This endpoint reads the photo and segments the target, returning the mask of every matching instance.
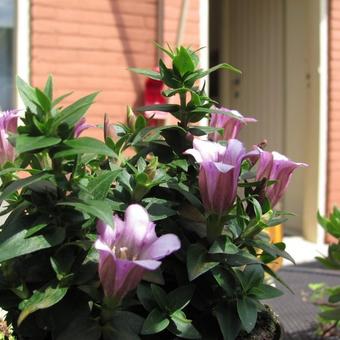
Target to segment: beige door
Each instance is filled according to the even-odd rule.
[[[284,143],[283,129],[284,123],[284,99],[283,95],[284,83],[283,71],[284,66],[283,13],[283,0],[231,0],[229,5],[230,17],[230,38],[229,57],[230,63],[242,70],[242,75],[233,75],[231,81],[230,107],[237,109],[242,113],[256,118],[258,122],[243,130],[241,137],[249,147],[266,139],[268,140],[268,148],[282,151]]]
[[[219,22],[221,26],[215,31],[219,41],[219,62],[226,61],[242,70],[242,75],[229,75],[223,74],[219,79],[219,96],[224,106],[239,110],[242,114],[256,118],[259,122],[250,124],[243,129],[240,137],[249,147],[266,139],[268,143],[267,150],[275,150],[285,154],[296,161],[306,161],[305,142],[306,130],[303,126],[306,122],[307,102],[306,97],[307,89],[308,63],[306,57],[307,49],[307,30],[306,19],[308,11],[307,0],[221,0],[211,3],[212,15],[221,15]],[[289,219],[285,226],[287,230],[294,234],[302,234],[302,223],[304,199],[304,175],[303,170],[298,170],[294,177],[281,208],[295,212],[297,216]],[[216,44],[216,38],[212,37],[212,44]]]

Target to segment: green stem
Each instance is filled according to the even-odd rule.
[[[101,313],[101,318],[102,324],[104,324],[111,321],[113,317],[115,311],[119,305],[120,303],[118,300],[112,297],[111,298],[107,297],[105,297],[103,303]]]
[[[184,92],[185,93],[180,93],[180,109],[181,125],[183,128],[187,128],[188,120],[186,109],[186,93]]]
[[[207,238],[210,243],[212,243],[221,235],[224,225],[223,219],[218,215],[210,215],[207,220]]]
[[[244,237],[242,238],[252,238],[259,233],[264,229],[262,225],[260,224],[256,224],[255,226],[248,228],[250,229],[245,230],[242,236]]]

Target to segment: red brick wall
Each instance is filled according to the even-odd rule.
[[[125,118],[126,105],[140,105],[142,101],[144,78],[136,75],[127,70],[128,67],[153,67],[156,61],[156,52],[153,43],[157,38],[157,0],[60,0],[56,1],[46,0],[31,0],[31,81],[34,86],[42,86],[48,74],[53,74],[56,88],[56,96],[74,90],[74,94],[66,103],[94,91],[101,91],[95,103],[88,116],[91,123],[101,123],[104,112],[109,113],[112,120],[121,120]]]
[[[327,207],[328,213],[334,204],[340,205],[340,0],[330,0],[329,3],[329,116],[328,127],[329,131],[328,136],[328,164]]]
[[[169,43],[172,47],[176,43],[177,31],[180,17],[182,0],[164,0],[164,35],[163,39],[165,43]],[[199,6],[200,0],[190,0],[189,3],[185,24],[185,28],[183,34],[183,39],[182,44],[186,46],[190,46],[194,49],[199,48]]]
[[[47,0],[31,0],[31,81],[34,86],[43,86],[48,74],[53,74],[55,80],[56,96],[74,90],[73,96],[65,100],[65,104],[91,92],[101,91],[88,115],[88,120],[95,124],[101,123],[104,112],[109,113],[112,121],[121,121],[125,119],[126,105],[137,106],[143,103],[144,77],[136,75],[126,69],[130,67],[151,68],[157,63],[157,53],[153,42],[159,40],[158,33],[158,7],[161,1],[153,0],[62,0],[55,1]],[[182,0],[164,0],[163,41],[174,45],[177,31]],[[182,42],[195,48],[199,47],[199,0],[191,0]]]

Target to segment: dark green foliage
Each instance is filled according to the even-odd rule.
[[[263,230],[281,222],[284,214],[271,210],[267,201],[260,203],[256,193],[264,183],[254,181],[251,164],[244,162],[238,186],[244,190],[244,194],[225,215],[217,219],[205,212],[199,194],[197,178],[199,167],[183,152],[192,147],[193,136],[204,136],[217,129],[192,125],[214,112],[232,114],[212,107],[214,103],[205,93],[204,86],[198,86],[198,80],[219,69],[239,71],[227,64],[220,64],[208,70],[199,69],[197,53],[182,46],[174,51],[164,50],[171,59],[171,68],[160,59],[159,72],[139,69],[130,70],[163,82],[169,87],[163,92],[166,97],[179,96],[179,104],[167,104],[139,108],[139,112],[150,110],[167,111],[179,120],[177,125],[149,127],[145,118],[128,110],[128,124],[115,124],[117,138],[107,135],[104,142],[88,137],[74,138],[74,126],[84,116],[97,94],[91,94],[64,108],[60,104],[67,95],[53,99],[53,79],[49,77],[43,90],[31,87],[21,79],[17,79],[18,90],[26,106],[22,124],[11,138],[11,143],[16,146],[17,157],[14,164],[1,165],[0,176],[2,181],[0,198],[9,216],[0,229],[0,306],[8,311],[7,321],[13,325],[15,336],[26,339],[125,339],[172,339],[176,337],[188,339],[235,339],[240,332],[250,333],[256,325],[257,317],[264,308],[260,300],[276,297],[282,294],[276,288],[266,285],[264,276],[265,272],[279,279],[266,265],[281,256],[293,260],[285,251],[283,244],[271,244]],[[104,295],[98,276],[98,255],[93,246],[96,236],[96,220],[100,219],[113,226],[112,213],[121,215],[131,203],[139,203],[147,209],[153,221],[157,221],[157,234],[176,233],[181,241],[181,249],[164,260],[160,270],[147,274],[137,288],[128,295],[118,307]],[[217,235],[207,235],[207,224],[218,224]],[[29,177],[18,179],[18,171],[26,171]],[[330,231],[334,231],[334,221],[324,223]],[[125,151],[135,149],[134,155],[129,157]],[[339,260],[337,256],[332,256],[332,263]],[[338,294],[331,299],[338,301]]]

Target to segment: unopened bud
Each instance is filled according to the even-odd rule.
[[[128,107],[127,105],[127,124],[130,128],[130,129],[134,131],[135,127],[135,123],[137,118],[135,114],[129,105]]]
[[[153,180],[155,176],[157,168],[158,168],[158,157],[154,156],[150,159],[145,171],[148,176],[150,180]]]
[[[112,139],[114,138],[115,134],[113,126],[110,123],[109,118],[107,113],[105,113],[104,118],[104,140],[109,137]]]

